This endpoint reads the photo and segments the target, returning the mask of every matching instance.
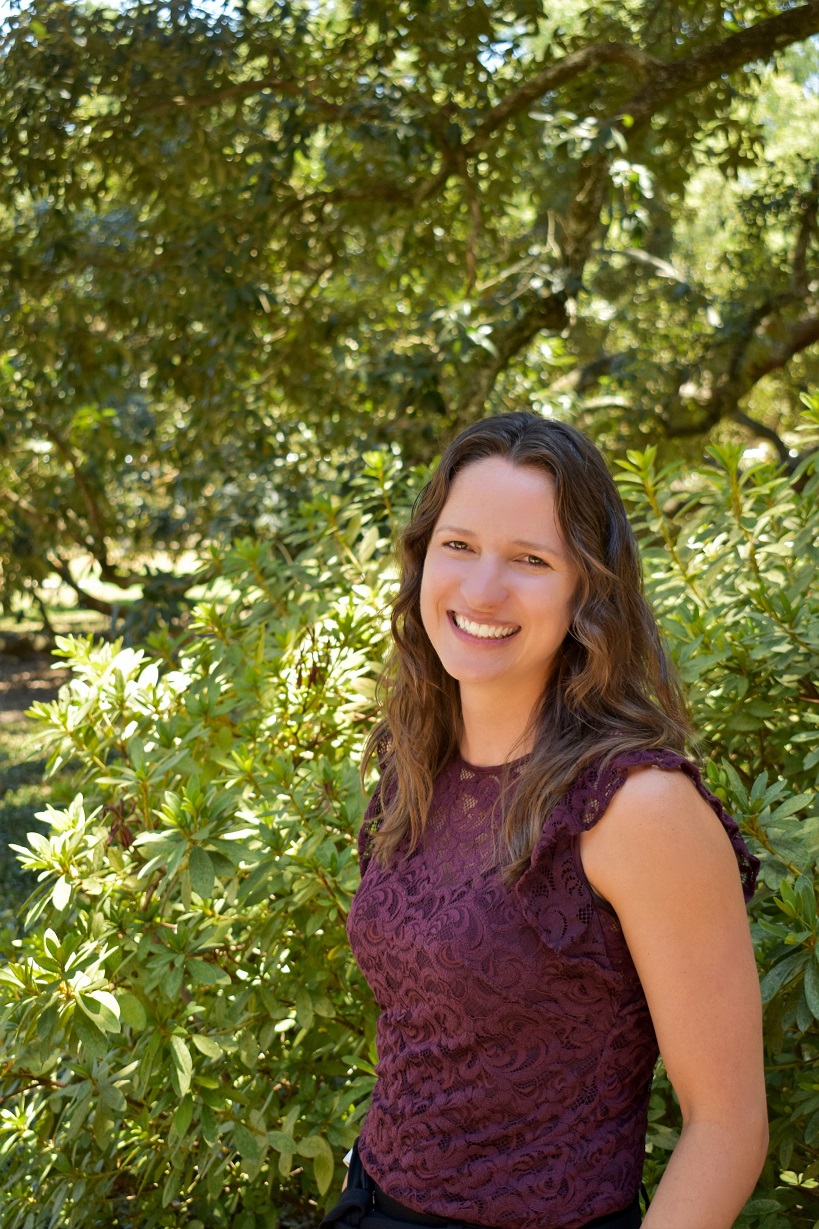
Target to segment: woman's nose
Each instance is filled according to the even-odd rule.
[[[494,608],[503,602],[508,594],[503,567],[498,563],[487,556],[474,561],[462,583],[461,587],[464,598],[474,610]]]

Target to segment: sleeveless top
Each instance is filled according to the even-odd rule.
[[[694,764],[673,752],[649,750],[625,753],[599,773],[593,766],[582,773],[547,819],[528,868],[513,889],[505,887],[493,862],[503,768],[475,768],[456,755],[438,776],[421,846],[384,870],[368,854],[379,811],[379,790],[371,798],[359,838],[362,881],[349,910],[348,932],[353,952],[379,1006],[377,1082],[359,1138],[359,1153],[366,1169],[388,1195],[415,1210],[479,1225],[519,1229],[572,1229],[627,1206],[639,1187],[643,1163],[649,1094],[658,1047],[644,994],[615,912],[591,891],[580,861],[578,837],[598,821],[631,768],[647,765],[684,772],[715,811],[735,850],[746,900],[753,894],[758,866],[719,800],[706,789]],[[505,766],[511,789],[526,759]]]

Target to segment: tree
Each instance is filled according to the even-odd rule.
[[[4,598],[54,568],[72,585],[71,555],[92,559],[103,580],[124,587],[146,575],[138,555],[262,529],[276,520],[278,499],[302,496],[311,473],[329,460],[342,482],[363,446],[395,441],[411,461],[430,459],[440,436],[492,408],[557,405],[617,447],[648,434],[694,452],[726,420],[749,427],[787,455],[799,383],[815,376],[818,102],[810,92],[819,4],[739,3],[547,5],[538,0],[434,4],[268,0],[200,10],[190,2],[130,3],[118,10],[37,0],[6,18],[0,91],[0,309],[5,327],[1,474],[8,497],[0,514]],[[796,78],[808,132],[773,166],[770,155],[788,118],[765,103]],[[712,216],[728,277],[712,263],[695,211]]]

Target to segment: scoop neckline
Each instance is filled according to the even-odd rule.
[[[469,771],[476,774],[497,774],[505,770],[509,770],[523,763],[531,757],[531,752],[525,754],[512,760],[495,765],[483,766],[476,765],[466,760],[464,756],[458,750],[455,755],[455,758],[458,763]]]

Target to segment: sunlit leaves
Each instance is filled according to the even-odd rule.
[[[187,641],[176,647],[173,665],[115,643],[63,640],[59,650],[74,666],[74,680],[56,703],[37,709],[52,734],[54,765],[70,757],[78,764],[84,790],[66,809],[46,812],[50,835],[33,834],[20,856],[42,879],[31,920],[44,916],[12,964],[0,967],[1,1054],[14,1054],[7,1089],[10,1101],[51,1096],[48,1087],[14,1072],[58,1071],[64,1108],[56,1120],[43,1110],[37,1128],[55,1140],[56,1170],[40,1173],[45,1135],[11,1151],[18,1171],[44,1190],[43,1227],[69,1155],[88,1172],[98,1165],[120,1178],[76,1199],[83,1228],[109,1223],[112,1206],[126,1212],[139,1191],[140,1225],[166,1208],[206,1224],[252,1190],[261,1202],[329,1196],[338,1157],[349,1147],[373,1079],[357,1080],[350,1055],[372,1055],[373,1013],[345,941],[344,922],[358,875],[354,841],[362,806],[355,762],[374,710],[373,683],[383,658],[391,572],[384,564],[391,517],[401,518],[414,494],[395,457],[371,455],[357,502],[322,490],[293,522],[282,549],[247,540],[209,560],[209,585]],[[55,906],[54,885],[66,878],[71,898]]]
[[[748,465],[736,446],[712,447],[712,463],[693,471],[678,464],[658,467],[656,450],[631,451],[620,465],[620,480],[642,540],[646,583],[689,692],[697,724],[706,739],[708,783],[726,802],[763,866],[751,917],[765,1007],[765,1036],[772,1153],[763,1175],[763,1188],[772,1197],[751,1201],[740,1223],[755,1229],[771,1224],[811,1224],[801,1217],[801,1184],[819,1174],[819,1089],[814,1075],[819,1038],[819,930],[816,893],[819,858],[817,666],[819,662],[819,476],[814,452],[791,479],[771,464]],[[663,1150],[662,1123],[675,1113],[664,1075],[655,1085],[655,1118],[648,1136]]]
[[[258,5],[66,4],[37,0],[8,10],[2,34],[0,174],[8,207],[0,216],[0,313],[4,322],[0,440],[0,599],[33,587],[79,554],[115,581],[113,609],[129,573],[150,600],[127,626],[138,636],[190,609],[187,579],[144,565],[159,548],[179,564],[185,548],[244,536],[273,536],[320,472],[341,486],[350,482],[362,449],[391,442],[413,460],[429,460],[459,416],[528,405],[578,416],[614,448],[673,428],[694,448],[718,419],[736,434],[731,397],[709,416],[710,393],[725,379],[755,311],[785,295],[794,317],[808,299],[791,266],[816,156],[815,51],[810,40],[772,63],[766,42],[751,65],[701,83],[641,127],[627,108],[636,90],[652,83],[652,60],[680,65],[781,8],[761,1],[738,12],[699,2],[659,12],[654,4],[545,5],[537,0],[456,5],[265,3]],[[614,60],[540,90],[530,84],[566,55],[612,45],[635,50],[644,68]],[[791,423],[795,387],[810,385],[811,357],[759,396],[765,421]],[[539,302],[566,293],[571,303],[505,347],[504,338]],[[565,259],[568,232],[589,238],[581,269]],[[608,162],[599,191],[583,188],[589,158]],[[755,333],[756,348],[768,346],[785,313]]]

